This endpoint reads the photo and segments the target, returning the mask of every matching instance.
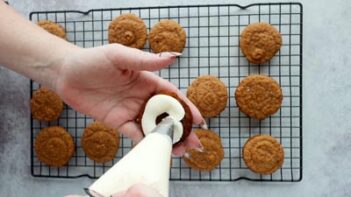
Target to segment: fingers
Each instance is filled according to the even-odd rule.
[[[175,157],[176,156],[180,157],[184,155],[186,151],[186,149],[184,145],[182,144],[178,146],[173,148],[172,153]]]
[[[193,123],[196,124],[201,124],[205,121],[204,120],[200,112],[196,106],[186,97],[185,96],[184,94],[182,97],[183,99],[189,107],[192,112],[193,119]]]
[[[193,123],[195,124],[199,124],[203,123],[204,120],[200,112],[194,104],[178,89],[175,85],[168,81],[159,77],[158,76],[157,88],[156,92],[158,92],[166,90],[174,92],[188,105],[192,113],[193,119]],[[156,75],[155,77],[157,77]]]
[[[150,53],[139,50],[134,48],[126,47],[122,45],[118,44],[109,44],[111,45],[102,46],[105,48],[107,56],[113,63],[115,65],[120,69],[144,70],[149,71],[154,71],[159,70],[163,68],[168,65],[172,64],[175,60],[177,56],[181,55],[180,53],[172,52],[165,52],[157,54]],[[193,120],[195,124],[199,124],[203,122],[203,119],[200,112],[190,100],[184,95],[180,92],[178,88],[168,81],[158,77],[158,83],[157,92],[164,90],[170,90],[176,93],[187,103],[191,110],[193,116]]]
[[[201,147],[201,145],[200,141],[194,132],[191,132],[190,134],[184,142],[180,145],[174,148],[173,149],[172,151],[173,155],[178,156],[183,156],[185,154],[186,150],[186,149],[190,149],[197,148]]]
[[[152,188],[143,184],[136,184],[128,188],[128,190],[114,194],[112,197],[162,197],[159,192]]]
[[[201,143],[197,136],[194,132],[191,132],[187,139],[183,142],[183,143],[186,148],[191,148],[189,149],[196,148],[197,148],[201,146]]]
[[[173,63],[177,56],[181,55],[180,53],[172,52],[165,52],[157,54],[147,52],[137,49],[124,46],[120,44],[110,44],[103,47],[108,58],[118,69],[142,70],[151,71],[156,71],[161,69]]]
[[[140,126],[135,122],[133,121],[129,121],[121,125],[118,129],[122,134],[131,139],[134,143],[138,143],[143,137],[142,132]]]

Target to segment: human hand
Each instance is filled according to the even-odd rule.
[[[117,128],[120,132],[130,138],[135,142],[140,141],[143,137],[140,126],[135,121],[135,120],[145,100],[154,94],[164,90],[175,92],[188,104],[192,112],[194,124],[200,124],[203,120],[202,116],[195,106],[171,83],[159,77],[150,71],[156,71],[170,64],[176,59],[177,53],[167,53],[154,54],[127,47],[117,44],[111,44],[99,47],[84,49],[78,48],[61,62],[57,77],[53,82],[55,91],[59,94],[66,103],[76,110],[80,112],[88,115],[99,121],[101,121],[113,128]],[[186,147],[195,147],[200,145],[196,135],[192,133],[185,142],[173,150],[173,154],[180,155],[184,153]]]
[[[104,122],[111,127],[119,129],[122,133],[131,138],[136,142],[142,138],[141,129],[134,121],[142,105],[150,96],[163,90],[175,92],[186,101],[191,109],[195,125],[200,123],[202,119],[200,113],[189,100],[185,98],[175,86],[150,72],[160,69],[172,63],[175,59],[177,54],[167,53],[153,54],[115,44],[93,48],[83,49],[56,36],[49,33],[21,16],[8,6],[0,2],[0,64],[41,84],[55,90],[61,96],[65,102],[78,111],[91,116],[95,119]],[[193,133],[186,141],[173,152],[178,155],[184,151],[184,146],[200,145],[198,140]]]

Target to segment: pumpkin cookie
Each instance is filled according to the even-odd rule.
[[[35,150],[38,160],[50,166],[56,167],[60,167],[65,165],[74,154],[74,144],[72,136],[63,128],[58,126],[54,126],[45,128],[40,131],[36,137],[35,142]]]
[[[44,29],[50,33],[66,40],[66,36],[65,29],[60,25],[51,21],[47,20],[42,20],[44,21],[40,21],[36,24],[39,24],[37,25]]]
[[[284,157],[284,152],[283,148],[279,142],[274,138],[268,135],[257,135],[248,139],[243,148],[243,158],[248,168],[257,173],[265,175],[271,174],[281,167],[283,165]]]
[[[214,132],[210,130],[198,129],[197,128],[194,132],[198,137],[203,147],[203,150],[193,149],[188,149],[186,152],[187,157],[183,157],[183,159],[189,167],[190,167],[197,170],[204,171],[210,171],[220,164],[224,156],[224,153],[220,137]]]
[[[109,128],[102,123],[98,122],[94,122],[87,126],[84,131],[81,141],[82,148],[88,157],[98,163],[104,163],[112,160],[115,156],[119,148],[120,139],[117,131],[113,129]]]
[[[157,53],[169,51],[167,52],[182,52],[185,46],[186,40],[186,34],[184,30],[176,21],[172,20],[162,20],[154,26],[151,30],[149,36],[149,38],[150,46],[153,52]]]
[[[283,97],[281,88],[277,82],[273,79],[267,76],[261,75],[250,75],[241,81],[235,92],[236,103],[240,110],[248,116],[260,120],[262,120],[278,111],[281,106]]]
[[[144,47],[147,37],[147,31],[146,26],[143,21],[140,18],[133,14],[129,13],[125,14],[123,14],[113,20],[110,24],[108,30],[108,35],[109,43],[118,43],[131,47],[141,49]]]
[[[216,77],[212,76],[201,76],[194,80],[188,88],[187,92],[187,96],[196,106],[200,111],[203,117],[212,117],[216,116],[222,112],[225,108],[227,104],[228,96],[227,89],[224,83]]]
[[[34,92],[33,96],[30,102],[31,109],[34,120],[35,119],[42,121],[52,121],[58,119],[60,115],[63,110],[63,103],[59,96],[54,92],[50,90],[47,88],[42,87]]]
[[[278,30],[277,30],[271,25],[267,23],[254,23],[249,25],[245,28],[241,34],[240,39],[240,47],[243,53],[246,57],[250,63],[257,64],[262,64],[270,60],[279,50],[282,44],[282,38]]]

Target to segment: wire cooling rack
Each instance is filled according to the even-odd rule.
[[[60,24],[66,29],[68,41],[82,47],[92,47],[107,44],[107,31],[110,20],[124,13],[133,13],[142,18],[147,26],[148,30],[161,19],[172,19],[180,23],[187,33],[187,43],[182,55],[173,65],[158,72],[159,75],[177,85],[184,93],[191,82],[200,75],[216,75],[227,85],[230,97],[226,109],[217,117],[207,120],[209,127],[221,135],[225,156],[219,167],[210,172],[200,172],[189,169],[181,158],[172,158],[172,166],[170,174],[171,180],[222,181],[234,181],[242,179],[257,181],[272,181],[293,182],[302,180],[302,5],[298,3],[265,3],[242,6],[233,4],[225,5],[207,5],[185,6],[153,7],[110,9],[96,9],[85,12],[77,11],[56,11],[34,12],[30,13],[30,19],[34,22],[41,20],[50,20]],[[31,168],[33,177],[54,177],[69,178],[86,176],[92,178],[96,178],[100,176],[131,149],[131,141],[125,137],[121,138],[120,150],[113,161],[103,164],[98,164],[86,157],[80,145],[80,138],[85,127],[92,119],[65,106],[60,118],[56,121],[45,123],[32,119]],[[263,74],[271,76],[278,81],[282,88],[284,96],[281,109],[275,114],[265,120],[259,121],[249,118],[239,111],[236,105],[234,95],[236,87],[241,80],[251,74]],[[269,62],[263,65],[251,65],[242,54],[238,46],[240,33],[248,24],[259,21],[270,23],[280,31],[283,39],[283,44],[279,53]],[[242,147],[250,136],[263,133],[273,135],[284,146],[285,158],[282,168],[273,174],[264,176],[253,173],[245,165],[242,158]],[[65,127],[74,137],[76,152],[67,166],[60,168],[49,167],[38,161],[34,151],[33,143],[39,130],[50,125],[59,125]],[[39,87],[38,83],[31,82],[31,93]],[[148,43],[144,50],[150,51]]]

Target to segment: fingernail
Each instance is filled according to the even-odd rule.
[[[202,153],[206,151],[205,150],[203,146],[201,145],[200,147],[194,148],[192,150]],[[184,157],[189,159],[191,157],[191,153],[187,152],[185,152],[183,156]]]
[[[186,152],[187,153],[184,153],[183,157],[188,158],[190,158],[190,154]]]
[[[202,153],[203,151],[204,153],[204,148],[201,144],[201,147],[199,147],[195,148],[195,150]]]
[[[200,140],[198,148],[201,149],[202,153],[205,149],[201,142]]]
[[[182,55],[181,53],[175,52],[163,52],[158,54],[160,58],[161,57],[167,57],[171,58],[176,57]]]
[[[202,122],[200,125],[202,129],[207,130],[208,130],[208,126],[204,118]]]

